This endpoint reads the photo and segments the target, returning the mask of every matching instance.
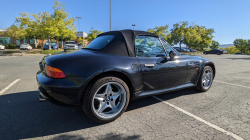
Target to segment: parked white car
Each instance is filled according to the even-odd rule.
[[[30,44],[24,43],[20,45],[20,50],[24,50],[29,49],[27,50],[32,50],[32,46],[28,45]]]
[[[78,46],[75,41],[66,41],[64,45],[64,51],[72,49],[77,50],[78,48]]]
[[[5,50],[5,46],[4,45],[0,43],[0,50]]]

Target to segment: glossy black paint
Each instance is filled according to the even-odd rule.
[[[177,56],[171,61],[169,57],[163,58],[165,57],[154,58],[132,57],[113,55],[102,53],[96,51],[86,50],[83,49],[75,52],[71,52],[55,54],[50,56],[46,56],[40,64],[41,71],[37,75],[37,79],[39,86],[45,89],[52,98],[65,103],[75,105],[79,104],[84,90],[90,81],[94,79],[96,76],[107,73],[112,74],[113,72],[116,76],[118,73],[125,76],[129,79],[131,83],[132,99],[137,98],[141,93],[152,90],[159,90],[169,88],[188,83],[192,83],[196,85],[201,70],[205,65],[209,64],[214,65],[211,61],[204,59],[200,57],[190,56]],[[43,64],[46,64],[60,69],[65,72],[67,77],[63,79],[53,79],[46,76],[42,68]],[[145,67],[145,63],[154,64],[156,65],[153,67]],[[198,66],[199,70],[195,70]]]
[[[125,81],[130,88],[131,95],[131,99],[135,99],[144,96],[166,92],[167,92],[197,85],[198,78],[204,66],[209,65],[213,68],[215,75],[215,68],[213,62],[202,58],[198,56],[187,56],[178,54],[174,58],[166,57],[138,57],[115,55],[87,49],[81,49],[81,50],[70,52],[61,52],[45,56],[43,60],[39,63],[40,69],[36,77],[38,84],[40,90],[50,98],[67,104],[74,105],[80,104],[82,96],[88,84],[104,74],[111,74],[120,77]],[[59,79],[55,79],[48,77],[44,71],[44,65],[48,65],[62,70],[65,74],[67,78]]]

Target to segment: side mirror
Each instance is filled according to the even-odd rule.
[[[172,51],[170,51],[169,55],[170,59],[173,59],[176,55],[177,54]]]

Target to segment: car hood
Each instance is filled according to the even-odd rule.
[[[65,44],[65,46],[76,46],[76,44]]]

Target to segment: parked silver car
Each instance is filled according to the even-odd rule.
[[[64,51],[69,50],[73,50],[71,49],[77,50],[78,48],[78,46],[75,41],[66,41],[64,45]]]

